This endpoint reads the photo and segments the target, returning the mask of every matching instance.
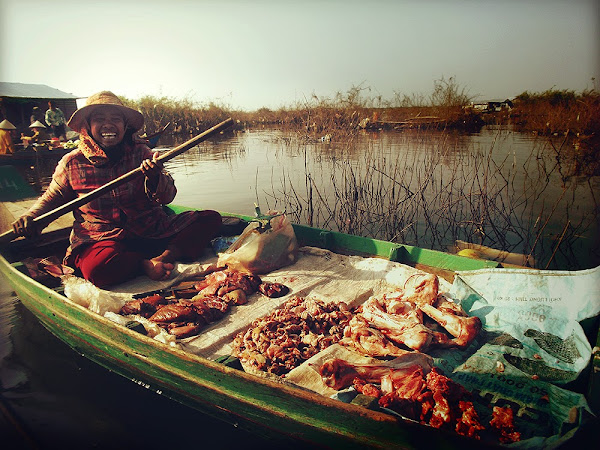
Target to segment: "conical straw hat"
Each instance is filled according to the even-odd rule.
[[[34,122],[28,127],[31,128],[46,128],[46,126],[38,120]]]
[[[11,122],[6,119],[5,119],[1,122],[0,123],[0,129],[9,130],[15,130],[16,128]]]

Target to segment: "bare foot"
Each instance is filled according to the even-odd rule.
[[[160,260],[154,259],[149,260],[142,260],[142,267],[144,272],[150,279],[155,280],[164,280],[169,278],[171,274],[174,267],[172,263],[168,262],[164,262]]]

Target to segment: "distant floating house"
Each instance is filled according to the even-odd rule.
[[[77,108],[76,100],[83,97],[76,96],[45,85],[37,84],[14,83],[8,82],[0,82],[0,97],[1,101],[0,110],[0,120],[7,119],[16,126],[18,131],[24,131],[30,126],[30,117],[34,107],[38,107],[43,115],[48,108],[48,101],[51,100],[55,101],[56,106],[62,110],[67,120]]]
[[[513,106],[513,101],[510,99],[493,99],[489,100],[474,102],[471,103],[471,108],[476,111],[485,112],[499,112],[503,110],[510,110]]]

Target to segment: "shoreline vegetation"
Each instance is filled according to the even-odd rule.
[[[433,92],[429,95],[408,95],[396,93],[392,99],[369,96],[370,87],[354,86],[345,92],[338,92],[332,97],[319,97],[315,95],[293,105],[277,109],[261,108],[255,111],[240,111],[218,103],[199,104],[187,99],[176,99],[165,97],[144,96],[138,100],[125,99],[126,103],[142,112],[146,120],[146,132],[150,134],[170,122],[174,125],[167,131],[172,134],[193,134],[201,132],[230,117],[236,121],[235,129],[239,130],[270,126],[298,131],[310,139],[337,139],[350,137],[361,130],[420,129],[453,130],[475,132],[489,124],[510,124],[517,131],[550,136],[573,136],[575,150],[594,153],[588,156],[590,160],[598,160],[600,143],[600,90],[592,89],[580,92],[551,89],[538,93],[525,91],[514,98],[487,104],[475,102],[473,97],[452,78],[435,80]]]

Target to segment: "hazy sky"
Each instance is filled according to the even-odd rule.
[[[213,101],[237,109],[253,110],[263,106],[276,109],[315,95],[328,98],[357,86],[371,88],[364,95],[392,99],[396,93],[430,95],[436,79],[453,77],[470,95],[483,99],[512,97],[526,91],[539,92],[552,88],[580,91],[594,87],[591,78],[596,77],[596,88],[600,88],[600,0],[561,0],[333,1],[260,1],[108,0],[98,1],[0,0],[0,81],[43,84],[84,97],[104,89],[132,98],[148,95],[183,98],[202,103]]]

